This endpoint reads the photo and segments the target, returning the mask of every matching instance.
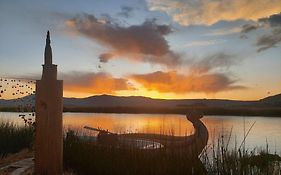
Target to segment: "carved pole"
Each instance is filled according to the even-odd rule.
[[[47,34],[45,52],[44,57],[45,57],[44,61],[42,78],[36,81],[36,125],[35,148],[35,174],[40,175],[62,175],[63,159],[63,140],[62,123],[63,101],[63,80],[57,80],[57,65],[52,64],[52,50],[50,44],[50,35],[48,30]]]

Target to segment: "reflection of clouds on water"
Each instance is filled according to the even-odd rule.
[[[184,115],[173,115],[151,114],[107,114],[85,113],[64,113],[64,128],[75,128],[77,131],[82,132],[87,135],[94,135],[98,132],[89,131],[83,128],[85,125],[98,128],[107,129],[112,132],[123,133],[127,131],[140,133],[144,132],[148,133],[165,134],[169,134],[173,132],[177,135],[191,135],[194,129],[191,123],[187,121]],[[255,120],[256,123],[250,132],[246,140],[246,147],[252,149],[257,146],[266,148],[266,138],[271,152],[275,152],[275,144],[277,153],[281,153],[281,130],[281,118],[273,117],[245,117],[245,128],[246,133]],[[210,137],[209,140],[209,145],[222,134],[223,134],[226,141],[231,133],[231,138],[229,144],[230,148],[235,146],[235,138],[238,146],[240,145],[243,139],[244,131],[244,121],[243,117],[231,116],[205,116],[202,120],[208,128]],[[0,121],[8,119],[18,125],[24,125],[23,121],[18,117],[18,113],[0,113]]]
[[[64,113],[64,126],[68,126],[79,127],[83,128],[85,125],[97,128],[99,127],[103,129],[118,133],[150,133],[165,134],[184,135],[186,132],[188,136],[193,130],[192,124],[186,120],[185,116],[181,115],[166,115],[136,114],[96,114],[74,113]],[[181,130],[178,130],[178,125],[180,125]]]

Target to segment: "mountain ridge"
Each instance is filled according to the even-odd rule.
[[[220,99],[208,99],[204,98],[200,99],[160,99],[148,97],[140,96],[117,96],[104,94],[100,95],[96,95],[82,98],[68,97],[63,98],[65,106],[89,106],[87,107],[94,106],[100,106],[98,107],[107,106],[138,106],[147,105],[151,106],[172,105],[172,106],[176,105],[197,105],[220,106],[227,106],[232,105],[236,106],[243,105],[256,105],[258,104],[280,106],[281,108],[281,93],[275,95],[266,97],[259,100],[242,100]],[[0,99],[0,106],[13,106],[16,100],[13,99],[9,100]],[[35,96],[26,96],[20,99],[16,101],[29,101]]]
[[[220,99],[204,99],[206,98],[200,99],[160,99],[148,97],[138,96],[117,96],[102,94],[104,95],[99,95],[82,98],[64,98],[64,100],[66,105],[70,105],[72,100],[76,100],[81,102],[88,102],[89,105],[102,106],[108,106],[106,105],[115,106],[124,106],[128,105],[131,106],[133,105],[140,106],[144,104],[139,103],[140,101],[148,103],[151,103],[148,105],[154,105],[158,106],[162,104],[163,105],[175,104],[180,105],[200,105],[200,102],[202,105],[217,106],[226,106],[233,105],[237,106],[242,105],[261,104],[272,105],[271,98],[274,98],[274,102],[277,101],[277,102],[281,101],[281,94],[279,94],[272,96],[266,97],[262,99],[258,100],[248,100],[250,101],[242,100]],[[125,105],[123,102],[123,104],[117,103],[123,100],[123,101],[127,100],[127,102],[134,102],[133,104],[131,103]],[[111,104],[104,105],[105,102],[111,102]],[[92,103],[91,105],[91,102],[95,102],[94,104]],[[278,98],[278,100],[275,99]],[[157,103],[159,104],[154,104]]]
[[[183,113],[187,110],[193,109],[205,111],[206,114],[223,115],[229,114],[242,115],[270,115],[281,116],[281,94],[279,94],[263,98],[264,99],[249,101],[238,100],[220,99],[157,99],[148,97],[138,96],[118,96],[108,95],[102,94],[104,95],[98,95],[82,98],[63,98],[64,104],[64,111],[71,112],[94,112],[117,113]],[[34,104],[35,100],[35,95],[24,97],[17,101],[13,100],[0,100],[0,109],[6,107],[15,108],[19,105]]]

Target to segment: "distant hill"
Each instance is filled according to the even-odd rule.
[[[279,95],[270,96],[260,100],[254,101],[224,100],[226,99],[155,99],[146,97],[138,96],[121,96],[103,95],[93,96],[85,98],[64,98],[64,111],[89,112],[114,112],[121,113],[119,112],[130,113],[182,113],[189,109],[196,109],[204,111],[208,114],[215,114],[219,115],[221,114],[250,115],[277,115],[281,117],[281,94],[277,94]],[[9,107],[16,107],[20,104],[27,104],[34,103],[35,95],[31,96],[28,96],[18,100],[6,100],[0,99],[0,108]]]
[[[266,105],[272,106],[281,107],[281,94],[277,94],[279,95],[270,96],[260,100],[259,102]]]
[[[281,107],[281,94],[277,94],[279,95],[270,96],[260,100],[254,101],[241,101],[237,100],[215,99],[155,99],[146,97],[138,96],[125,96],[127,97],[117,96],[105,95],[93,96],[85,98],[64,98],[64,106],[67,107],[178,107],[191,106],[226,107]]]
[[[138,96],[131,96],[125,97],[106,95],[101,95],[99,96],[93,96],[85,98],[64,98],[64,106],[67,107],[174,107],[195,106],[199,106],[220,107],[224,107],[237,106],[235,107],[244,106],[248,106],[255,105],[259,104],[259,101],[241,101],[231,100],[209,99],[155,99],[146,97]]]
[[[31,95],[18,99],[12,99],[8,100],[0,99],[0,107],[16,107],[20,105],[26,106],[27,105],[34,105],[35,99],[35,95]]]

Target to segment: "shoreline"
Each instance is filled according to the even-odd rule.
[[[63,112],[66,113],[70,112],[73,113],[95,113],[118,114],[173,114],[186,115],[187,111],[194,110],[201,111],[204,115],[213,116],[234,116],[241,117],[245,116],[250,117],[281,117],[281,107],[271,108],[220,108],[206,107],[202,108],[202,107],[179,108],[159,108],[151,107],[153,108],[133,107],[80,107],[76,107],[68,108],[64,107]],[[0,112],[35,112],[28,110],[20,111],[16,108],[12,107],[8,107],[2,108],[0,106]]]

